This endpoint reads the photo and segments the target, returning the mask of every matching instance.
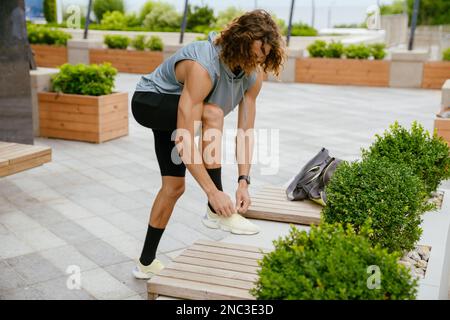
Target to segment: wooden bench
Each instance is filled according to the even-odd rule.
[[[256,299],[248,291],[253,288],[258,277],[257,272],[259,270],[258,261],[271,250],[249,246],[203,240],[199,240],[185,250],[159,273],[151,278],[147,284],[148,298],[153,300],[160,296],[182,299],[204,300],[208,299],[213,300],[252,300]]]
[[[313,224],[319,224],[321,216],[321,211],[323,207],[310,200],[298,201],[291,201],[286,198],[285,188],[274,186],[265,186],[257,193],[251,196],[252,203],[246,213],[242,215],[248,218],[269,220],[283,222],[308,225]]]
[[[0,142],[0,177],[6,176],[38,166],[51,161],[51,147],[38,146],[14,143],[4,142]]]

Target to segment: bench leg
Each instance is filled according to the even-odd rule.
[[[158,294],[154,293],[148,292],[148,300],[156,300],[158,296]]]

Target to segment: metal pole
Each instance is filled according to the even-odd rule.
[[[311,25],[314,29],[315,19],[315,2],[316,1],[312,0],[312,18]]]
[[[183,43],[184,33],[186,28],[187,20],[188,2],[188,0],[185,0],[185,4],[183,18],[181,27],[180,38],[179,43],[181,44]]]
[[[295,0],[291,0],[290,16],[289,17],[288,27],[286,41],[286,45],[289,46],[291,32],[292,26],[292,20],[294,8],[295,2]]]
[[[89,0],[87,14],[86,13],[86,18],[84,30],[84,34],[83,39],[87,39],[88,35],[88,31],[90,22],[90,17],[92,5],[92,0]]]
[[[408,48],[410,51],[413,49],[414,39],[415,30],[417,22],[417,18],[419,9],[420,0],[415,0],[414,3],[412,15],[411,30]]]

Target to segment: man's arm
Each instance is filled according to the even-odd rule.
[[[246,92],[239,106],[238,119],[238,132],[236,138],[236,156],[238,164],[238,175],[249,175],[250,171],[253,152],[254,140],[254,132],[253,132],[256,113],[256,99],[262,86],[262,73],[258,73],[255,84]],[[236,205],[239,212],[246,212],[250,203],[247,189],[248,187],[246,180],[240,180],[237,192],[236,193]]]
[[[212,82],[207,72],[202,66],[195,62],[188,62],[183,69],[181,76],[183,78],[184,86],[180,99],[177,116],[177,129],[175,141],[180,156],[189,171],[196,180],[207,195],[209,201],[216,212],[222,215],[228,216],[235,212],[233,204],[229,196],[217,189],[214,183],[210,177],[203,163],[202,156],[195,144],[194,135],[195,130],[194,125],[194,121],[201,121],[202,105],[204,100],[211,90],[212,86]]]

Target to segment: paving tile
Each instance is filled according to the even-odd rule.
[[[82,288],[88,292],[97,299],[104,300],[109,300],[124,299],[136,295],[136,292],[130,289],[103,269],[96,269],[85,272],[82,272]]]
[[[66,242],[70,244],[74,244],[84,242],[95,239],[97,238],[94,235],[75,222],[70,220],[58,223],[47,226],[48,229],[57,236]]]
[[[54,279],[33,285],[31,288],[37,291],[42,298],[46,300],[94,300],[95,298],[90,294],[86,291],[80,287],[80,289],[72,287],[69,277],[62,277],[60,278]],[[69,286],[66,284],[69,280]]]
[[[118,250],[109,244],[102,240],[98,239],[96,240],[91,240],[83,243],[75,244],[74,247],[83,255],[101,267],[107,266],[131,260],[126,256]]]
[[[19,288],[18,288],[6,291],[0,291],[0,300],[43,300],[45,299],[39,291],[31,287],[21,287]]]
[[[32,254],[23,255],[13,258],[5,259],[5,262],[16,272],[23,278],[25,283],[29,285],[57,278],[63,276],[63,273],[58,269],[49,261],[42,256],[41,254],[37,253],[30,253]]]
[[[23,255],[31,253],[35,250],[24,241],[19,239],[16,235],[10,233],[2,236],[0,233],[0,258],[5,259]]]
[[[136,238],[129,234],[124,234],[117,236],[109,237],[102,239],[102,240],[116,249],[124,255],[131,259],[135,259],[139,257],[142,249],[143,243]]]
[[[118,212],[121,210],[106,201],[100,198],[96,197],[90,197],[92,196],[88,197],[71,197],[71,200],[77,204],[83,207],[91,212],[95,213],[96,216],[107,215]]]
[[[0,261],[0,292],[2,291],[6,291],[19,288],[25,286],[25,282],[20,275],[11,268],[6,262],[2,261]]]
[[[24,208],[20,210],[36,222],[45,227],[54,224],[68,221],[70,220],[59,212],[50,207],[46,203],[40,204]]]
[[[135,278],[132,273],[132,269],[135,267],[135,263],[132,261],[128,261],[130,262],[126,262],[106,267],[103,269],[106,271],[123,284],[125,285],[135,292],[139,294],[147,292],[146,280],[140,280]]]
[[[21,240],[28,244],[32,248],[36,251],[39,251],[66,245],[66,242],[58,237],[50,231],[42,227],[40,228],[26,230],[14,231],[14,234]]]
[[[99,238],[104,238],[114,236],[122,235],[124,232],[107,221],[108,217],[103,218],[101,217],[92,217],[90,218],[80,219],[76,221],[79,225],[89,232],[95,236]]]
[[[46,203],[50,206],[50,207],[59,212],[68,219],[75,220],[92,217],[94,216],[94,213],[93,213],[82,207],[78,205],[72,201],[66,199],[62,201],[54,201]]]
[[[147,225],[147,221],[143,222],[141,222],[136,219],[131,215],[125,212],[120,212],[112,213],[108,215],[105,219],[119,229],[124,232],[127,232],[141,228],[144,224],[145,227]]]
[[[70,266],[75,266],[79,267],[81,271],[85,271],[93,269],[98,268],[98,265],[91,260],[85,256],[72,245],[67,245],[41,251],[40,254],[46,259],[52,263],[57,268],[64,273],[70,272]]]
[[[12,231],[34,229],[40,227],[40,224],[35,221],[22,212],[20,211],[13,211],[9,212],[0,214],[0,222],[7,228]]]

